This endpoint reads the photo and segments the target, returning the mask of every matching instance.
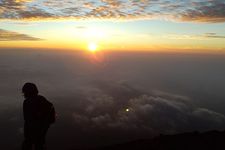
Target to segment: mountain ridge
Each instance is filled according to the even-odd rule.
[[[196,131],[192,132],[188,132],[171,135],[165,135],[161,134],[158,136],[151,139],[142,139],[128,142],[124,143],[107,146],[88,149],[86,150],[220,150],[225,149],[225,130],[223,131],[211,130],[212,131],[200,132]],[[74,149],[72,150],[76,150],[78,149]]]

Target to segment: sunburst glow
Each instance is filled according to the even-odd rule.
[[[92,42],[88,44],[88,50],[92,52],[95,52],[96,51],[98,47],[96,43]]]

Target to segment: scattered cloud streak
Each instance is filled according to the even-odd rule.
[[[205,35],[204,36],[208,38],[219,38],[224,39],[225,37],[225,36],[221,35],[217,35],[216,33],[205,33]]]
[[[0,41],[37,41],[42,40],[42,39],[34,37],[28,35],[15,32],[6,30],[0,29]]]
[[[29,20],[38,19],[119,19],[123,20],[142,19],[154,19],[152,18],[162,19],[184,21],[207,22],[225,22],[225,0],[192,0],[188,1],[170,0],[165,1],[161,0],[112,0],[73,0],[59,1],[55,0],[51,1],[43,0],[2,0],[0,3],[0,19],[31,19]]]
[[[204,40],[208,39],[206,40],[211,39],[224,39],[225,37],[224,35],[218,35],[215,33],[203,33],[205,34],[198,35],[182,34],[170,34],[163,36],[163,38],[172,39],[187,40]]]

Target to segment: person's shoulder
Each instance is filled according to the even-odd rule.
[[[40,100],[47,100],[44,96],[40,95],[37,95],[37,98]]]
[[[39,100],[50,105],[51,105],[53,104],[49,101],[43,96],[41,95],[39,95],[37,96]]]
[[[27,98],[23,101],[23,106],[26,107],[31,107],[29,106],[33,105],[33,101],[31,99]]]
[[[23,104],[27,104],[29,102],[28,99],[24,99]]]

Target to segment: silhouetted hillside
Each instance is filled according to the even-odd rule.
[[[225,149],[225,131],[222,132],[218,131],[210,131],[202,133],[196,132],[185,133],[173,135],[161,135],[157,137],[152,139],[140,140],[135,141],[116,145],[105,147],[93,149],[94,150],[221,150]]]

